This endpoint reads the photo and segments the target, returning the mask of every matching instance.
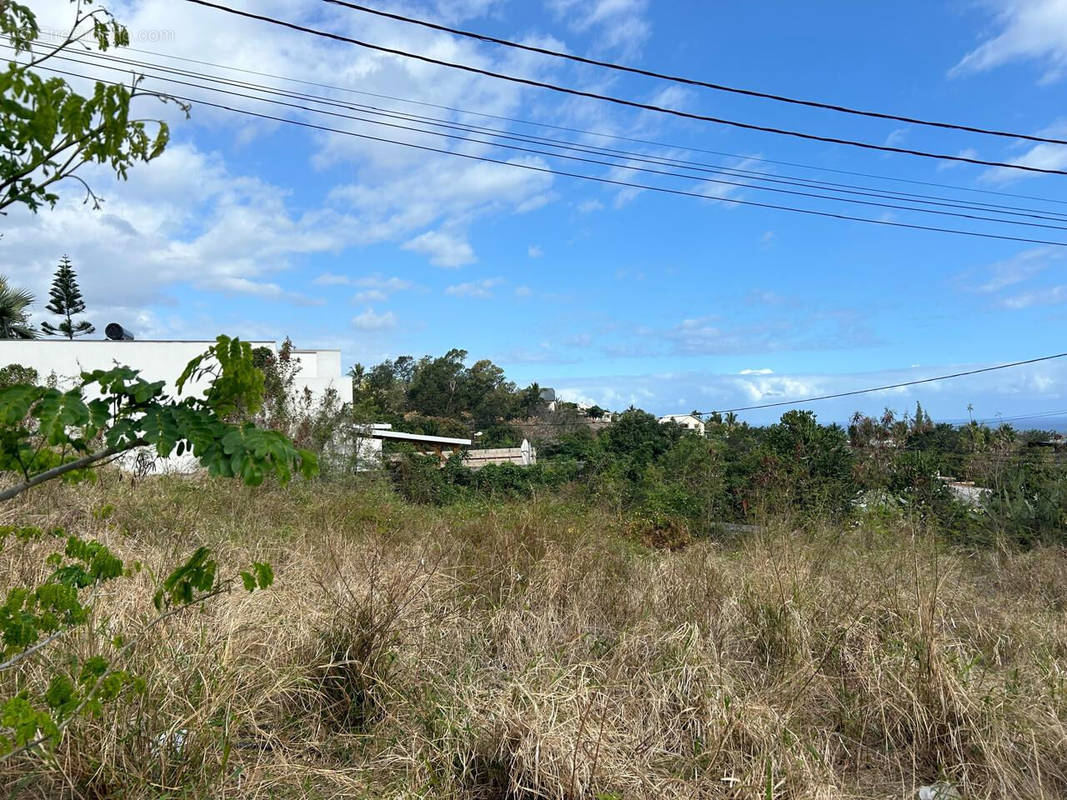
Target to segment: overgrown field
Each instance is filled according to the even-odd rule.
[[[521,502],[435,507],[407,505],[383,486],[319,483],[250,489],[219,480],[168,478],[132,483],[108,472],[94,485],[47,486],[3,507],[1,522],[53,526],[98,539],[146,569],[95,597],[95,635],[83,630],[56,643],[49,659],[86,655],[113,631],[132,631],[152,615],[154,579],[202,543],[216,549],[221,565],[270,560],[278,577],[272,589],[251,594],[234,592],[166,621],[137,643],[126,666],[146,683],[68,730],[53,760],[23,755],[0,765],[0,783],[9,797],[245,798],[911,798],[920,786],[947,780],[966,798],[1061,798],[1067,795],[1067,553],[1061,549],[960,551],[906,520],[794,528],[780,521],[748,533],[701,538],[675,550],[657,549],[632,537],[624,519],[564,495]],[[5,544],[0,590],[41,580],[53,541]],[[0,673],[2,692],[44,680],[47,663]]]

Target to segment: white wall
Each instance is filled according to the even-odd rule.
[[[55,373],[62,385],[78,377],[81,372],[123,365],[138,369],[147,381],[166,381],[168,394],[176,393],[175,381],[191,359],[207,350],[212,341],[100,341],[43,339],[34,341],[0,340],[0,367],[10,364],[19,364],[36,369],[42,381]],[[352,382],[350,377],[341,375],[340,350],[301,350],[294,353],[299,359],[301,368],[294,382],[294,389],[302,393],[306,387],[316,399],[331,387],[337,391],[342,402],[349,403],[352,399]],[[251,342],[253,347],[265,346],[277,351],[276,342]],[[186,390],[201,391],[205,386],[201,383]]]
[[[45,339],[32,341],[0,340],[0,367],[15,363],[36,369],[42,382],[52,375],[58,377],[60,388],[70,387],[83,371],[104,370],[120,365],[140,370],[141,376],[148,381],[165,380],[167,395],[177,397],[175,382],[190,360],[206,351],[213,341],[99,341]],[[340,351],[317,351],[299,350],[301,368],[294,381],[294,390],[301,394],[307,388],[317,401],[330,387],[336,390],[342,403],[352,402],[352,379],[341,375]],[[189,454],[154,460],[147,472],[191,472],[200,468],[195,458]],[[119,463],[125,470],[139,471],[138,459],[143,457],[140,450],[127,454]],[[206,381],[187,385],[185,394],[203,392]],[[277,352],[276,342],[249,342],[254,347],[266,346]]]

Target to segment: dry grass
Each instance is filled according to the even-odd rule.
[[[558,499],[488,508],[420,509],[402,505],[381,488],[321,485],[251,490],[220,481],[165,479],[136,486],[107,475],[95,487],[49,488],[4,512],[4,521],[59,523],[107,542],[125,557],[159,570],[202,542],[217,548],[225,564],[268,558],[276,568],[277,584],[266,593],[227,595],[204,611],[174,619],[136,649],[131,666],[149,679],[147,690],[74,727],[51,763],[26,758],[0,769],[0,782],[14,797],[605,798],[911,798],[920,785],[948,779],[968,798],[1061,798],[1067,795],[1067,558],[1061,550],[955,555],[907,525],[799,532],[780,527],[729,542],[701,541],[673,552],[649,550],[620,534],[625,523]],[[150,612],[151,576],[145,572],[100,600],[100,617],[126,629]],[[8,548],[0,581],[31,579],[41,550]],[[93,512],[109,503],[116,511],[105,521]],[[93,642],[83,636],[67,645],[85,651]],[[22,680],[41,680],[41,671],[27,670]]]

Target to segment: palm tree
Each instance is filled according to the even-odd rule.
[[[30,292],[10,286],[6,277],[0,275],[0,339],[16,339],[25,340],[36,339],[40,336],[38,332],[30,323],[26,310],[34,301],[34,297]]]

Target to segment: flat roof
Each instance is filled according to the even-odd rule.
[[[370,428],[365,431],[372,438],[384,438],[423,442],[428,443],[462,445],[466,446],[471,444],[472,439],[434,436],[408,433],[377,428]]]

